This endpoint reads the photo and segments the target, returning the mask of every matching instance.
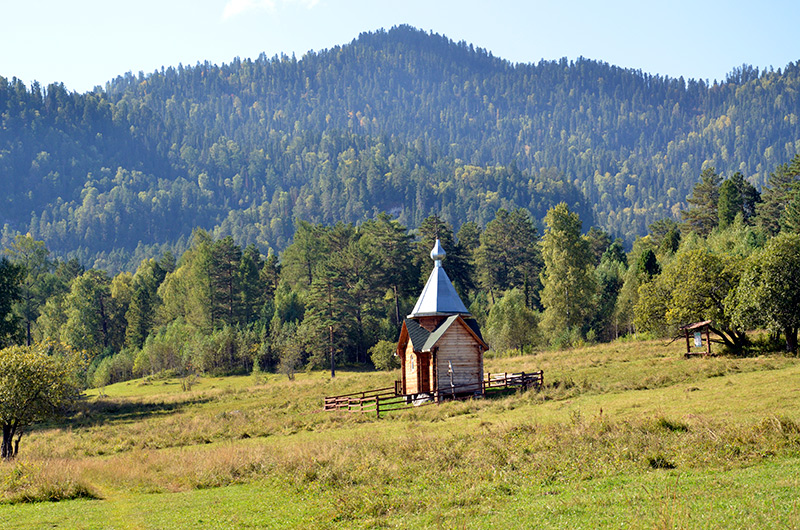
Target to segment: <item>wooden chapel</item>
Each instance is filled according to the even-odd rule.
[[[403,322],[396,352],[401,364],[401,393],[408,396],[433,398],[438,401],[441,397],[483,394],[483,354],[489,347],[482,337],[477,321],[467,310],[442,266],[446,254],[438,238],[430,255],[434,262],[434,267],[412,312]]]

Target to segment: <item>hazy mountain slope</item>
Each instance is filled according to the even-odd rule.
[[[350,44],[296,58],[279,57],[172,68],[148,75],[128,74],[111,81],[101,93],[69,94],[59,87],[27,89],[19,83],[0,82],[0,183],[8,192],[2,197],[6,239],[15,230],[31,232],[59,252],[76,251],[86,260],[101,253],[105,265],[120,266],[140,243],[138,258],[150,245],[174,242],[199,225],[266,247],[282,248],[291,236],[294,217],[327,223],[364,220],[380,210],[391,210],[412,227],[432,211],[440,211],[456,226],[468,220],[489,221],[498,206],[525,206],[540,218],[552,203],[566,199],[586,219],[629,239],[644,231],[647,223],[677,210],[707,162],[725,174],[738,170],[759,185],[775,167],[800,150],[800,62],[773,73],[741,68],[720,85],[664,78],[588,60],[513,65],[472,46],[401,26],[390,31],[362,34]]]

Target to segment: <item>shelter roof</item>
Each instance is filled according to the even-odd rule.
[[[710,320],[705,320],[707,321],[703,321],[691,324],[686,325],[679,328],[679,329],[684,330],[688,330],[688,331],[704,327],[712,323],[712,321]]]
[[[406,318],[405,323],[406,329],[413,348],[416,351],[423,351],[423,347],[431,333],[424,328],[415,320]]]
[[[431,351],[437,343],[452,326],[455,323],[459,321],[474,335],[477,341],[485,347],[488,347],[483,339],[481,335],[476,321],[473,318],[465,319],[461,315],[457,314],[450,316],[444,321],[433,331],[429,331],[424,328],[415,320],[407,318],[404,323],[414,351],[423,352]]]

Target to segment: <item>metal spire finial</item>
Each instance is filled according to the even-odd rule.
[[[441,244],[439,239],[437,238],[434,246],[431,252],[431,257],[435,262],[435,267],[441,267],[442,261],[445,257],[446,253]]]

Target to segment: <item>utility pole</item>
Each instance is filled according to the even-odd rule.
[[[335,362],[334,357],[333,334],[333,329],[332,325],[329,325],[329,336],[330,352],[331,374],[331,378],[335,378]]]

